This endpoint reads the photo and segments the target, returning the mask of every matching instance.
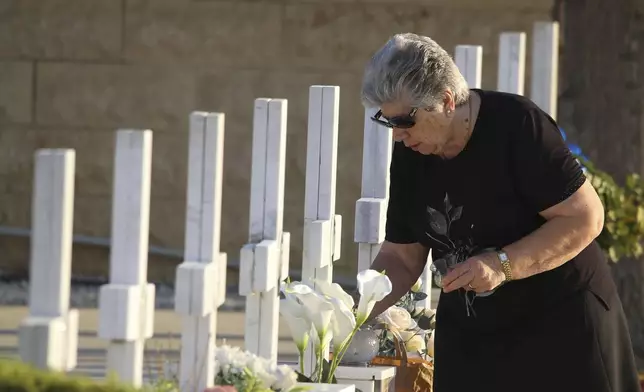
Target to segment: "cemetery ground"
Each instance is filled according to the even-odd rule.
[[[178,363],[179,355],[181,323],[180,316],[171,309],[157,309],[155,313],[154,337],[147,340],[145,346],[144,375],[147,380],[155,378],[162,374],[163,363]],[[98,308],[85,308],[79,310],[78,366],[72,373],[100,379],[106,376],[105,365],[106,348],[108,342],[97,337],[98,317]],[[18,358],[18,326],[28,313],[28,308],[23,306],[0,306],[0,357]],[[226,344],[244,347],[244,313],[240,311],[218,311],[217,345]],[[292,362],[297,360],[297,351],[291,339],[286,324],[280,319],[279,360]]]

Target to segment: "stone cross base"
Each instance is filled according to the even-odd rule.
[[[356,388],[363,392],[394,392],[394,379],[396,371],[395,367],[382,366],[364,367],[340,366],[336,370],[335,374],[338,384],[354,384]]]

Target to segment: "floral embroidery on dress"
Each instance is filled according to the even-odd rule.
[[[453,207],[450,201],[448,193],[446,191],[443,203],[444,205],[444,213],[430,206],[426,207],[429,227],[433,234],[426,230],[425,234],[439,246],[444,253],[443,257],[434,262],[439,270],[440,274],[446,274],[448,269],[470,257],[474,251],[475,247],[471,237],[454,239],[451,232],[452,225],[461,218],[463,210],[463,206],[459,206]]]
[[[442,287],[442,276],[446,275],[455,265],[466,260],[478,252],[478,247],[474,245],[472,237],[470,236],[454,239],[451,232],[452,225],[461,218],[463,211],[463,206],[452,206],[447,191],[443,201],[444,207],[443,213],[430,206],[426,206],[428,225],[431,232],[427,231],[425,233],[432,241],[439,245],[439,247],[444,253],[442,257],[434,261],[430,267],[436,283],[439,287]],[[469,299],[469,292],[465,291],[465,296],[468,315],[474,311],[472,307],[475,295],[473,298]]]

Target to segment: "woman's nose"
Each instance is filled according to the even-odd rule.
[[[403,140],[407,137],[407,133],[404,129],[394,128],[393,129],[393,135],[394,141],[399,142]]]

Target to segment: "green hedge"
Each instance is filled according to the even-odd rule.
[[[642,241],[644,237],[644,183],[638,174],[633,173],[627,176],[624,186],[618,185],[611,176],[595,167],[591,162],[578,157],[587,170],[587,175],[603,203],[605,211],[605,222],[603,230],[598,239],[599,244],[613,263],[624,257],[638,257],[643,254]]]
[[[139,392],[140,390],[113,381],[98,382],[85,377],[67,375],[63,373],[40,370],[21,362],[10,360],[0,360],[0,391],[3,392]]]

